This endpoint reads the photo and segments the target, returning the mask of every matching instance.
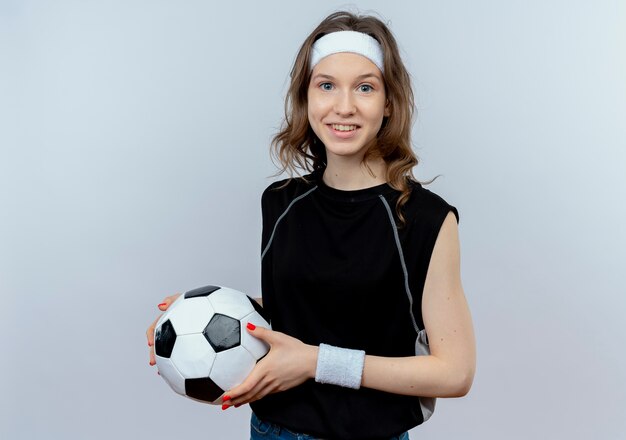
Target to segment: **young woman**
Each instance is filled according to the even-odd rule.
[[[337,11],[326,18],[304,41],[291,72],[291,84],[286,100],[286,119],[272,146],[285,171],[306,170],[309,174],[272,183],[262,194],[263,229],[262,240],[262,302],[270,317],[272,330],[248,325],[248,332],[270,344],[271,349],[242,384],[225,393],[223,409],[248,403],[252,404],[251,438],[407,439],[407,430],[426,421],[433,412],[435,398],[465,396],[472,383],[475,366],[475,345],[470,315],[461,284],[457,222],[457,210],[415,180],[411,170],[418,162],[409,144],[414,103],[410,80],[388,27],[376,18]],[[158,306],[164,311],[175,298],[174,294]],[[151,346],[153,325],[146,332]]]

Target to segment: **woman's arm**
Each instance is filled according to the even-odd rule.
[[[431,355],[396,358],[366,355],[361,386],[398,394],[428,397],[459,397],[467,394],[473,380],[475,365],[475,344],[471,318],[460,281],[460,256],[457,224],[453,214],[449,213],[442,226],[431,256],[422,299],[422,313],[428,336]],[[229,391],[224,409],[232,405],[244,404],[261,398],[270,393],[283,391],[315,377],[318,347],[306,344],[283,333],[253,326],[247,330],[269,344],[271,349],[267,356],[259,362],[253,371],[243,383]]]
[[[362,381],[362,386],[399,394],[415,395],[426,397],[459,397],[467,394],[472,384],[475,368],[475,344],[473,328],[470,314],[461,283],[460,272],[460,255],[457,223],[454,214],[449,213],[442,226],[432,253],[426,278],[422,300],[422,312],[431,351],[430,356],[415,356],[403,358],[389,358],[366,355]]]

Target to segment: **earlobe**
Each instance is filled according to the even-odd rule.
[[[387,99],[386,101],[383,115],[386,117],[389,117],[391,113],[391,104],[389,100]]]

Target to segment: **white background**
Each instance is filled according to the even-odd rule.
[[[625,310],[626,80],[626,4],[622,1],[364,1],[352,6],[337,2],[239,1],[0,1],[0,408],[0,439],[246,439],[250,408],[222,410],[176,396],[149,365],[144,331],[158,313],[156,306],[164,296],[207,284],[222,284],[259,296],[260,195],[275,170],[268,155],[269,140],[280,124],[289,70],[301,42],[325,15],[341,7],[381,13],[395,33],[414,81],[418,110],[413,142],[422,161],[415,171],[420,180],[442,175],[430,188],[460,210],[463,278],[477,333],[478,366],[473,388],[465,399],[440,400],[433,419],[410,432],[413,439],[619,439],[626,430],[626,333],[622,325]]]

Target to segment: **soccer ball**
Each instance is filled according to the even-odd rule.
[[[212,286],[204,286],[187,292],[179,297],[159,319],[155,327],[154,341],[156,363],[160,375],[176,393],[204,403],[221,404],[221,398],[226,391],[241,383],[251,371],[255,365],[269,350],[269,345],[249,334],[244,328],[249,322],[266,328],[270,327],[259,304],[243,293],[226,287]]]

